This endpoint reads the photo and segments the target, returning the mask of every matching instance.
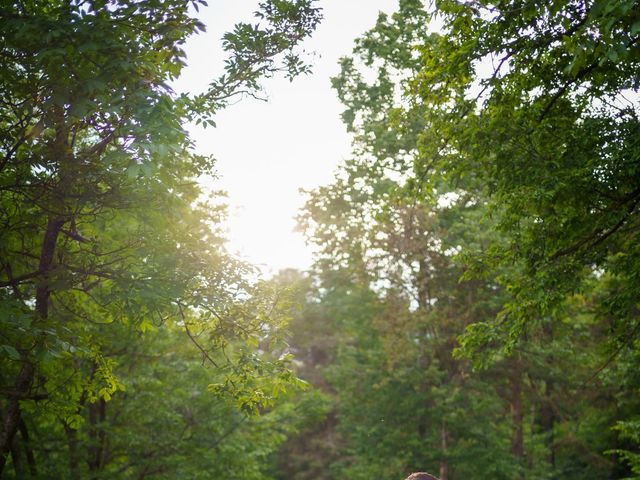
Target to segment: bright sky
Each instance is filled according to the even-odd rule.
[[[227,191],[229,210],[229,235],[231,251],[259,266],[266,273],[289,267],[304,269],[311,265],[312,253],[300,233],[294,232],[296,215],[304,200],[298,189],[310,189],[331,181],[336,167],[350,153],[350,140],[339,118],[342,108],[330,86],[330,77],[338,73],[337,59],[351,52],[354,39],[374,25],[379,11],[393,12],[398,0],[320,0],[324,19],[314,36],[305,43],[305,48],[315,53],[312,75],[298,78],[292,83],[283,79],[273,79],[264,83],[269,102],[246,99],[222,112],[216,118],[217,128],[190,128],[199,153],[212,154],[218,159],[219,178],[208,187]],[[177,86],[180,90],[199,91],[205,88],[209,81],[221,72],[224,58],[220,39],[237,21],[250,19],[258,0],[212,0],[208,9],[201,9],[199,17],[207,26],[207,32],[191,39],[186,48],[189,66]]]

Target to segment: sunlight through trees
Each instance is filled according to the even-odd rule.
[[[354,140],[351,157],[340,165],[332,182],[307,191],[298,222],[316,256],[310,271],[285,270],[266,280],[224,249],[224,198],[205,194],[197,179],[214,171],[214,159],[197,154],[186,123],[215,127],[215,113],[239,99],[258,95],[263,78],[314,74],[302,56],[304,41],[322,21],[321,0],[268,0],[260,3],[253,22],[239,24],[222,39],[228,58],[224,73],[203,92],[176,94],[169,86],[185,66],[184,40],[205,28],[197,19],[204,0],[49,1],[7,2],[0,7],[1,64],[0,229],[0,477],[5,478],[173,478],[325,480],[400,479],[425,470],[441,479],[640,479],[640,121],[640,5],[637,0],[399,1],[396,12],[384,15],[356,40],[351,56],[342,58],[331,84],[344,108],[342,120]]]

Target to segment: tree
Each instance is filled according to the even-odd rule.
[[[23,403],[25,428],[33,435],[29,450],[31,461],[26,461],[23,441],[18,446],[18,455],[12,459],[15,467],[17,458],[23,460],[23,471],[13,476],[11,470],[6,471],[6,478],[167,478],[209,478],[266,479],[267,457],[284,439],[296,421],[284,402],[258,416],[247,415],[229,402],[223,402],[209,391],[206,385],[225,380],[225,371],[202,368],[202,354],[185,340],[183,327],[167,324],[137,335],[131,325],[111,324],[96,327],[93,335],[101,337],[105,362],[109,362],[124,391],[118,391],[108,402],[103,398],[90,398],[97,393],[85,388],[84,397],[78,401],[74,415],[63,421],[48,409],[31,402]],[[213,359],[222,364],[225,360],[222,352],[211,353]],[[99,377],[101,371],[94,371],[92,377]]]
[[[403,193],[411,177],[412,160],[417,154],[417,135],[425,126],[418,107],[401,118],[402,90],[421,65],[413,52],[413,45],[431,39],[426,26],[427,14],[419,2],[402,2],[399,11],[390,17],[380,15],[377,25],[357,42],[353,58],[343,59],[341,74],[332,81],[347,109],[342,116],[355,138],[354,157],[339,171],[333,184],[311,193],[301,222],[311,240],[320,247],[318,280],[327,292],[324,302],[336,295],[350,295],[336,314],[341,318],[338,357],[330,370],[340,401],[338,429],[345,435],[348,451],[338,471],[351,478],[387,477],[419,467],[439,471],[442,478],[483,474],[487,476],[510,478],[515,470],[504,433],[510,427],[504,416],[501,398],[486,379],[470,377],[470,365],[452,357],[455,340],[467,324],[492,316],[499,310],[501,295],[493,281],[460,283],[462,246],[487,242],[485,225],[477,225],[482,211],[475,191],[457,193],[443,180],[437,193],[419,202]],[[334,284],[335,277],[340,274],[348,279]],[[469,417],[476,419],[473,429],[469,428]]]
[[[463,184],[471,177],[486,191],[488,208],[504,234],[503,241],[473,255],[487,272],[517,265],[500,281],[514,295],[496,321],[475,325],[462,340],[463,349],[472,354],[499,337],[508,349],[540,328],[541,322],[559,323],[567,300],[588,290],[595,280],[607,294],[594,293],[594,314],[608,334],[601,337],[605,352],[584,382],[591,383],[605,371],[630,376],[618,401],[637,413],[636,392],[627,362],[637,356],[638,321],[634,306],[638,299],[638,131],[637,71],[640,60],[638,2],[558,1],[548,2],[439,2],[432,15],[443,23],[441,36],[420,47],[423,64],[408,93],[421,110],[430,127],[419,137],[420,153],[416,190],[429,191],[445,177]]]
[[[490,253],[507,262],[523,262],[522,279],[514,285],[520,297],[512,315],[517,328],[518,311],[533,305],[544,314],[598,268],[609,271],[621,241],[633,241],[635,214],[635,130],[637,126],[637,105],[632,98],[626,101],[625,90],[639,88],[634,73],[638,60],[636,2],[529,2],[518,4],[504,1],[492,6],[479,1],[465,6],[454,2],[440,2],[432,15],[444,21],[444,32],[435,41],[420,47],[424,64],[409,92],[431,124],[419,139],[422,160],[419,170],[422,188],[428,189],[444,175],[457,181],[468,175],[482,179],[479,183],[489,195],[490,208],[509,237],[508,246],[497,245]],[[536,298],[542,288],[547,289],[544,298]]]
[[[614,449],[633,463],[636,456],[631,442],[638,409],[634,362],[637,357],[636,266],[637,96],[629,96],[625,89],[637,90],[637,2],[435,2],[428,10],[422,2],[405,0],[393,16],[381,15],[376,26],[357,41],[353,58],[344,59],[334,85],[346,109],[342,116],[354,136],[354,155],[331,184],[310,194],[302,225],[321,249],[318,267],[324,276],[343,271],[358,288],[372,288],[388,313],[371,316],[356,329],[367,343],[355,343],[339,383],[355,417],[345,416],[346,430],[352,433],[352,475],[389,475],[405,462],[397,446],[411,443],[392,428],[368,424],[364,412],[398,412],[397,399],[414,384],[436,387],[426,395],[427,440],[434,453],[438,434],[431,420],[445,418],[452,436],[424,468],[438,466],[451,478],[475,465],[456,455],[451,441],[473,441],[472,426],[478,426],[458,405],[492,397],[487,410],[496,412],[496,401],[503,400],[509,424],[502,422],[479,445],[491,445],[491,454],[510,449],[513,453],[488,462],[509,478],[580,478],[623,477],[632,473],[627,465],[611,461],[606,452]],[[390,351],[426,362],[409,383],[401,384],[400,362]],[[477,392],[457,393],[457,375],[478,387]],[[418,421],[421,407],[413,391],[407,400]],[[419,357],[408,338],[423,346],[430,355]],[[370,386],[388,385],[402,385],[383,394]],[[384,375],[385,360],[399,362]],[[472,373],[464,358],[485,371]],[[353,377],[356,367],[364,370],[363,379]],[[420,450],[412,458],[427,461]]]
[[[184,39],[205,29],[191,13],[205,1],[140,2],[116,1],[10,2],[0,7],[2,48],[0,69],[1,111],[0,205],[2,228],[0,235],[2,358],[3,429],[0,438],[0,472],[14,443],[25,403],[47,409],[71,425],[80,398],[89,394],[92,402],[108,400],[121,386],[104,354],[104,346],[93,332],[95,324],[129,324],[144,332],[154,322],[172,321],[210,341],[201,351],[223,347],[233,338],[248,340],[267,334],[268,316],[250,319],[238,302],[251,296],[253,287],[243,278],[247,268],[225,254],[218,230],[220,208],[202,198],[196,177],[213,169],[213,159],[195,155],[192,143],[182,125],[187,120],[210,123],[212,115],[232,97],[259,88],[259,79],[282,71],[291,76],[307,71],[294,47],[315,28],[321,15],[311,1],[266,1],[261,4],[256,25],[240,24],[224,38],[224,47],[230,54],[225,73],[202,94],[177,96],[168,85],[184,67]],[[245,365],[244,387],[250,383],[251,368]],[[82,371],[98,373],[88,377]]]
[[[342,441],[336,430],[337,418],[335,393],[328,381],[325,369],[334,362],[338,339],[340,335],[326,302],[322,300],[312,277],[295,270],[288,269],[278,273],[272,281],[292,294],[291,321],[288,325],[287,351],[295,357],[294,370],[296,375],[307,383],[309,387],[297,393],[290,403],[294,413],[294,423],[287,439],[272,457],[272,478],[283,480],[328,480],[334,478],[334,473],[330,465],[342,456]]]

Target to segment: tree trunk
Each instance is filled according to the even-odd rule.
[[[442,457],[440,463],[439,474],[440,480],[448,480],[449,468],[449,462],[447,457],[448,439],[448,434],[445,421],[443,419],[441,427],[441,443]]]
[[[522,374],[518,361],[514,366],[514,370],[510,380],[510,409],[512,421],[512,428],[511,451],[517,462],[519,469],[523,469],[524,463],[523,419],[524,417],[522,402]],[[521,471],[518,476],[519,479],[524,479],[524,475]]]
[[[34,456],[33,451],[31,447],[30,440],[27,427],[23,419],[21,418],[18,426],[22,439],[23,444],[30,473],[32,477],[37,477],[37,467]]]
[[[11,445],[10,450],[12,460],[15,473],[17,479],[21,479],[26,477],[23,466],[21,452],[18,444],[17,437],[15,437]]]
[[[544,401],[541,407],[540,420],[540,426],[545,435],[546,444],[548,451],[548,460],[552,476],[555,476],[555,440],[554,436],[555,416],[553,395],[555,387],[554,377],[550,376],[545,381],[545,388]],[[550,345],[553,341],[554,335],[553,326],[553,322],[547,321],[543,326],[545,341]]]
[[[64,199],[70,187],[75,172],[69,142],[69,131],[65,121],[65,113],[62,107],[55,105],[53,114],[56,126],[56,135],[52,150],[48,153],[52,159],[58,159],[60,167],[59,181],[53,195],[47,217],[47,224],[39,256],[37,284],[35,298],[35,314],[34,323],[44,321],[49,317],[50,281],[58,236],[65,222],[66,209],[64,203]],[[0,478],[2,475],[7,457],[17,430],[20,418],[20,401],[28,396],[36,371],[35,365],[28,357],[28,352],[21,352],[22,367],[16,380],[12,394],[8,398],[7,414],[3,422],[3,429],[0,435]],[[36,344],[34,350],[38,350],[40,345]]]
[[[97,402],[89,405],[89,434],[90,442],[88,464],[91,472],[96,472],[100,471],[103,465],[103,455],[106,437],[104,429],[104,425],[106,414],[106,401],[101,397]]]
[[[542,405],[540,415],[540,426],[545,435],[545,441],[548,453],[547,459],[552,473],[555,472],[555,440],[554,436],[555,416],[549,393],[551,382],[550,380],[547,385],[547,398],[545,398],[545,404]]]
[[[64,429],[67,437],[67,441],[69,453],[68,456],[69,476],[70,480],[79,480],[79,458],[77,444],[78,446],[77,435],[77,431],[69,426],[65,421],[64,423]]]
[[[9,399],[7,411],[3,424],[3,430],[0,436],[0,476],[1,476],[14,438],[20,421],[20,400],[28,396],[35,374],[34,364],[27,358],[26,354],[22,354],[22,366],[15,383],[13,391]],[[65,221],[50,215],[45,233],[39,261],[39,272],[41,276],[38,280],[39,284],[36,290],[36,302],[35,309],[39,322],[48,318],[50,292],[47,278],[52,266],[58,235]]]
[[[0,479],[6,463],[7,457],[11,450],[16,431],[20,420],[20,410],[19,403],[21,394],[25,394],[29,391],[32,381],[34,373],[34,368],[31,362],[27,361],[23,363],[21,370],[15,383],[15,390],[9,399],[9,403],[3,424],[3,430],[0,436]]]

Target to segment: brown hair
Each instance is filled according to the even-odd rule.
[[[413,473],[405,480],[439,480],[434,476],[424,472],[415,472],[417,473]]]

